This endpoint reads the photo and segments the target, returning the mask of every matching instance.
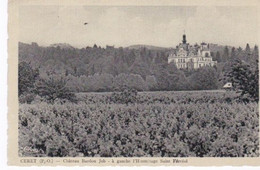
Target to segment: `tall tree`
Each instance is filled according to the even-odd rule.
[[[258,59],[259,55],[259,50],[257,45],[255,45],[254,48],[253,53],[253,57],[254,59]]]
[[[241,52],[243,50],[240,46],[237,50],[239,52]]]
[[[148,63],[144,62],[142,57],[141,56],[139,52],[138,56],[136,56],[134,63],[132,65],[129,70],[130,70],[130,72],[134,74],[138,74],[142,76],[142,77],[144,80],[147,75],[150,75],[150,71]]]
[[[228,72],[226,76],[230,79],[235,89],[239,90],[241,91],[241,95],[243,98],[243,100],[250,101],[257,101],[258,103],[259,97],[259,78],[258,59],[255,63],[255,67],[250,66],[249,64],[241,60],[236,60],[233,64],[230,72]]]
[[[158,86],[160,90],[168,90],[169,84],[168,74],[167,70],[163,64],[158,64],[157,66],[156,64],[154,68],[156,69],[153,69],[153,72],[155,76],[158,83]]]
[[[247,54],[250,54],[250,47],[248,43],[247,42],[245,50]]]
[[[148,89],[152,91],[157,89],[158,83],[157,85],[157,81],[155,76],[151,75],[152,76],[147,76],[146,78],[146,82]]]
[[[225,46],[223,55],[222,60],[224,62],[226,62],[228,60],[229,56],[229,50],[227,46]]]
[[[218,87],[218,79],[216,70],[212,67],[203,67],[196,70],[196,72],[189,77],[189,81],[191,85],[192,89],[197,90],[206,90],[217,89]]]
[[[235,47],[232,47],[231,52],[231,60],[234,60],[236,58],[236,54]]]
[[[39,75],[39,70],[37,69],[33,69],[29,64],[25,62],[20,62],[18,68],[18,92],[19,96],[25,92],[29,91],[29,89],[34,87],[34,84]]]
[[[35,82],[35,93],[44,98],[51,103],[53,103],[57,98],[62,99],[66,99],[71,101],[75,101],[76,99],[76,98],[75,94],[71,92],[67,86],[67,83],[68,79],[61,75],[50,75],[46,77],[42,77]]]
[[[217,50],[216,57],[215,56],[216,60],[218,63],[222,61],[221,58],[219,50],[218,52]]]

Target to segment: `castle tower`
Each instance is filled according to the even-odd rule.
[[[186,44],[186,36],[187,35],[183,34],[183,41],[182,39],[183,44]]]

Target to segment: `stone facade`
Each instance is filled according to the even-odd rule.
[[[203,43],[200,45],[195,44],[194,46],[190,45],[187,43],[186,42],[186,36],[184,33],[182,43],[181,43],[176,47],[176,51],[171,53],[170,54],[168,58],[168,63],[174,62],[175,63],[177,68],[180,69],[188,68],[191,69],[195,69],[206,66],[212,66],[216,65],[217,61],[213,61],[211,56],[210,51],[207,44]]]

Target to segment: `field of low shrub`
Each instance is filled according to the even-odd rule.
[[[20,104],[19,113],[19,152],[20,156],[43,156],[64,157],[68,156],[103,157],[255,157],[259,156],[259,121],[258,104],[255,102],[243,103],[236,99],[237,95],[231,92],[226,93],[222,92],[145,92],[134,95],[125,95],[125,99],[119,97],[121,93],[87,93],[77,94],[78,103],[74,103],[68,102],[64,103],[57,101],[53,103],[45,103],[44,101],[34,102],[30,104]],[[29,148],[37,150],[37,152],[29,152],[24,148]]]

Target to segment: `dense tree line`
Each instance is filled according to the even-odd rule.
[[[43,47],[39,46],[35,43],[29,44],[19,43],[19,95],[24,91],[32,91],[37,81],[46,82],[50,81],[52,76],[58,76],[63,77],[62,81],[67,90],[74,92],[86,92],[109,91],[114,91],[122,88],[128,86],[139,91],[170,90],[203,90],[220,89],[226,82],[231,80],[226,78],[227,73],[231,71],[235,61],[240,61],[247,64],[250,67],[255,67],[258,56],[258,47],[250,48],[248,43],[245,49],[225,46],[217,47],[217,51],[211,48],[213,60],[217,60],[218,64],[213,67],[205,67],[195,70],[189,70],[185,69],[181,70],[177,69],[174,63],[167,64],[167,55],[175,49],[148,49],[144,47],[135,49],[109,46],[102,48],[96,45],[80,49],[74,48],[63,48],[59,46],[55,47]]]

